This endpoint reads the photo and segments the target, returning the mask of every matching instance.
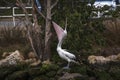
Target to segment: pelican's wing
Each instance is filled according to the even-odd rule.
[[[71,59],[75,59],[76,58],[74,54],[71,53],[66,51],[67,50],[63,50],[64,55],[65,55]]]
[[[53,21],[52,21],[54,29],[55,29],[59,42],[60,41],[63,39],[64,35],[64,30],[57,24]]]

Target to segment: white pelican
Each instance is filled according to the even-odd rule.
[[[78,63],[73,59],[76,59],[75,55],[71,53],[66,51],[64,48],[63,50],[61,46],[62,46],[63,39],[67,36],[67,31],[65,26],[65,30],[64,30],[58,25],[54,22],[52,21],[54,29],[55,29],[58,39],[59,43],[58,41],[57,50],[57,51],[60,57],[65,60],[69,62],[68,63],[66,67],[63,68],[65,69],[69,69],[69,66],[70,62],[73,62]]]

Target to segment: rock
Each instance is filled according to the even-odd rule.
[[[11,54],[10,52],[4,52],[2,55],[3,58],[5,58]]]
[[[45,60],[47,61],[43,61],[43,64],[51,64],[50,60]]]
[[[25,62],[26,63],[30,64],[32,66],[36,66],[40,64],[42,62],[38,59],[37,58],[34,52],[29,52],[28,54],[28,58],[30,59],[26,59]]]
[[[34,52],[29,52],[28,54],[28,58],[36,58],[36,56]]]
[[[0,61],[0,65],[4,66],[5,65],[15,65],[19,63],[26,63],[31,65],[32,66],[36,66],[40,64],[41,62],[39,59],[38,61],[34,53],[32,52],[29,53],[28,56],[30,58],[25,60],[24,58],[18,50],[14,51],[16,52],[4,52],[2,56],[6,58],[1,60]]]
[[[42,62],[39,60],[34,60],[34,62],[29,65],[34,66],[36,66],[40,64]]]
[[[21,62],[23,62],[24,58],[17,49],[15,52],[13,52],[8,56],[6,58],[1,60],[0,62],[0,66],[9,65],[15,65]]]
[[[117,60],[120,61],[120,52],[117,56]]]
[[[117,59],[117,55],[112,55],[107,57],[105,57],[111,61],[116,61]]]
[[[107,57],[100,56],[96,56],[92,55],[88,57],[88,60],[90,64],[96,64],[94,63],[100,64],[104,64],[110,62],[115,62],[120,61],[120,54],[116,55],[111,55]]]
[[[69,80],[77,78],[79,78],[83,77],[81,74],[77,73],[70,73],[66,72],[63,76],[58,79],[59,80]]]
[[[96,64],[94,63],[102,64],[106,63],[111,60],[104,58],[106,57],[100,56],[96,56],[92,55],[88,57],[88,60],[90,64]]]

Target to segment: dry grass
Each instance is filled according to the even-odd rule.
[[[25,54],[26,55],[30,50],[31,52],[31,48],[29,42],[26,37],[26,30],[24,28],[18,27],[0,27],[0,58],[3,52],[9,52],[17,50],[19,50]]]
[[[117,55],[120,51],[120,19],[108,19],[110,20],[106,20],[103,22],[106,28],[106,29],[103,34],[104,38],[105,36],[106,43],[105,47],[100,48],[99,53],[98,51],[99,54],[97,55],[108,56],[113,55]]]
[[[106,27],[106,30],[104,34],[105,37],[109,46],[111,46],[120,47],[120,19],[114,19],[112,20],[106,20],[104,23]]]

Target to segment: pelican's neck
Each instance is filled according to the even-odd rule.
[[[60,47],[61,48],[63,40],[61,40],[60,42],[59,40],[57,47]]]

